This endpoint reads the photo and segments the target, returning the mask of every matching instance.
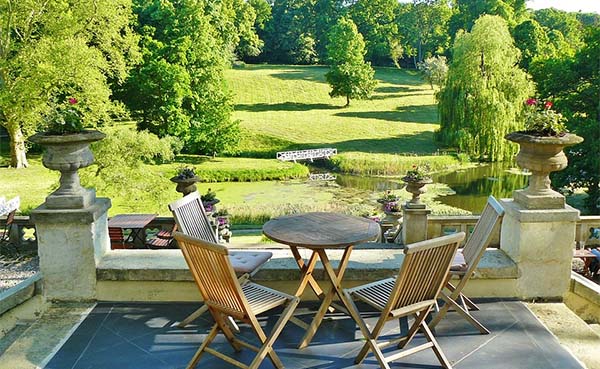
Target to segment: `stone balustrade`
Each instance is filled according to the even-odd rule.
[[[480,216],[474,215],[467,216],[428,216],[428,238],[432,238],[456,232],[466,232],[468,238],[479,217]],[[35,226],[30,220],[28,216],[16,216],[13,229],[13,239],[18,240],[17,246],[22,249],[31,250],[36,250],[37,244],[35,230]],[[577,247],[582,247],[586,245],[600,245],[600,239],[596,239],[594,235],[590,231],[590,229],[600,229],[600,216],[581,216],[576,227],[576,243]],[[161,216],[156,218],[148,225],[148,229],[153,230],[172,230],[174,223],[174,218],[166,216]],[[497,248],[500,244],[500,229],[496,229],[495,233],[489,248]],[[6,219],[0,217],[0,229],[4,226]]]

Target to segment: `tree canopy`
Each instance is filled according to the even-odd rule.
[[[350,99],[360,99],[367,98],[372,92],[375,86],[376,82],[373,77],[374,72],[369,63],[364,61],[365,49],[365,45],[363,39],[356,26],[351,20],[342,17],[332,29],[329,36],[330,41],[327,48],[331,69],[326,75],[326,79],[332,88],[330,95],[331,97],[342,96],[346,97],[346,107],[350,104]]]
[[[109,122],[112,114],[119,111],[111,100],[111,85],[119,83],[126,77],[129,68],[137,59],[137,37],[131,30],[131,0],[97,0],[92,7],[87,0],[63,0],[51,1],[33,0],[21,1],[8,0],[0,3],[0,90],[0,124],[7,129],[11,142],[11,166],[18,168],[27,166],[26,151],[24,137],[44,126],[44,118],[56,102],[62,102],[68,97],[74,97],[86,108],[82,110],[84,122],[88,125]]]
[[[234,47],[228,36],[219,37],[216,29],[211,25],[213,20],[206,12],[201,0],[136,0],[135,11],[138,17],[137,31],[141,34],[141,45],[144,57],[142,63],[133,70],[120,97],[130,109],[134,117],[139,119],[139,128],[148,130],[162,137],[169,135],[179,137],[185,144],[185,150],[190,152],[212,154],[234,149],[237,143],[239,130],[238,123],[231,119],[232,106],[230,94],[225,84],[223,73],[231,54],[227,53]]]
[[[450,67],[446,84],[438,94],[441,124],[438,136],[442,142],[476,158],[493,161],[502,161],[512,158],[517,148],[502,138],[509,132],[522,128],[521,115],[525,100],[533,94],[533,85],[527,74],[517,67],[520,51],[515,47],[506,22],[501,17],[485,15],[476,21],[471,33],[462,33],[457,36],[453,49],[453,59]]]

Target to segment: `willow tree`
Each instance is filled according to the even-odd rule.
[[[514,154],[517,147],[502,138],[506,133],[522,128],[522,112],[525,100],[533,94],[534,87],[527,74],[518,67],[520,52],[515,46],[505,20],[498,16],[485,15],[476,21],[471,33],[462,33],[457,36],[453,48],[453,61],[449,68],[447,82],[437,95],[441,123],[438,139],[448,145],[479,159],[493,161],[501,161],[511,158]]]

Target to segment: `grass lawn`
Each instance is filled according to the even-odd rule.
[[[350,108],[343,108],[344,98],[331,99],[328,94],[330,90],[323,77],[328,68],[316,66],[275,66],[257,65],[228,71],[227,77],[235,97],[235,119],[240,119],[243,133],[240,157],[211,158],[192,155],[180,155],[174,163],[142,166],[139,178],[118,188],[112,183],[97,186],[98,196],[109,197],[114,204],[108,214],[153,212],[168,215],[167,204],[180,196],[169,179],[181,165],[194,166],[199,176],[214,183],[198,184],[199,191],[215,190],[221,201],[220,207],[229,209],[236,223],[259,223],[274,215],[315,210],[343,211],[355,214],[371,213],[375,208],[379,193],[343,187],[328,183],[316,183],[303,180],[277,181],[272,179],[306,178],[307,168],[299,164],[278,162],[274,159],[276,151],[316,147],[336,147],[340,153],[331,163],[344,171],[359,174],[401,174],[414,163],[427,162],[437,169],[457,164],[458,160],[448,155],[437,155],[438,148],[433,139],[433,132],[438,127],[433,92],[417,72],[379,67],[375,73],[379,83],[371,100],[352,101]],[[58,173],[43,168],[39,157],[30,156],[31,167],[22,171],[0,167],[0,197],[20,196],[25,212],[40,204],[58,182]],[[432,186],[426,199],[436,214],[447,213],[453,210],[433,200],[434,195],[445,192],[443,186]],[[6,161],[6,150],[1,150]],[[91,167],[83,172],[95,170]]]
[[[433,134],[438,127],[437,110],[434,99],[434,92],[422,79],[419,73],[395,68],[377,68],[375,76],[379,82],[371,99],[352,101],[350,107],[344,108],[345,98],[329,98],[330,88],[323,77],[329,68],[318,66],[294,66],[248,65],[243,68],[228,70],[227,78],[235,97],[235,118],[240,120],[244,133],[241,146],[241,156],[273,157],[276,151],[320,147],[336,147],[346,164],[345,169],[356,162],[353,158],[360,156],[360,161],[372,155],[372,160],[377,161],[401,163],[396,169],[397,174],[405,170],[410,163],[395,159],[399,155],[435,155],[439,148],[434,141]],[[445,164],[456,164],[455,158],[440,156]],[[389,172],[380,174],[395,174],[392,165]],[[355,172],[366,173],[360,170],[351,170]],[[433,156],[432,163],[438,159]]]

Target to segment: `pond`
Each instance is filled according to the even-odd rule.
[[[512,196],[512,191],[525,187],[527,183],[527,176],[511,169],[511,165],[507,163],[496,163],[485,165],[481,165],[474,167],[436,174],[432,177],[436,183],[446,184],[451,190],[449,194],[435,198],[442,203],[453,207],[460,208],[475,213],[480,213],[485,205],[488,196],[492,195],[498,199]],[[380,192],[399,189],[403,187],[401,179],[389,179],[374,177],[361,177],[346,175],[337,175],[336,181],[340,186]]]

